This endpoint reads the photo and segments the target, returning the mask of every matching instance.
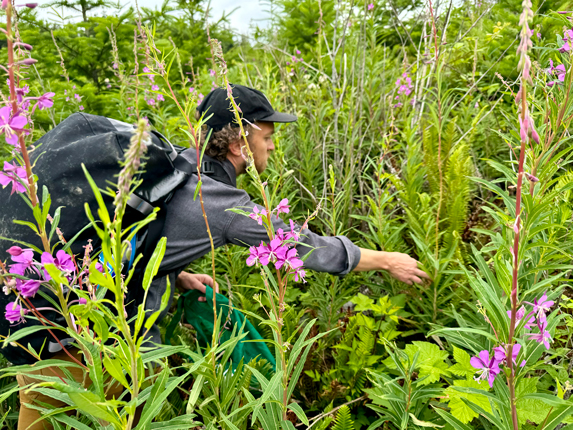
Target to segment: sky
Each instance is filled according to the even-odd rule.
[[[238,7],[232,14],[229,20],[232,27],[242,34],[248,33],[251,22],[255,22],[260,26],[264,26],[264,21],[267,17],[266,9],[266,5],[257,0],[211,0],[211,6],[213,19],[218,19],[222,16],[223,12],[229,13],[234,9]],[[140,7],[154,8],[158,7],[162,4],[162,0],[137,0]],[[132,4],[135,8],[135,0],[120,0],[126,4]],[[40,9],[40,14],[47,17],[49,12],[45,9]],[[48,3],[50,0],[39,0],[39,4]]]

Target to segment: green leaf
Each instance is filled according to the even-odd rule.
[[[454,359],[456,360],[456,364],[452,366],[448,369],[452,374],[463,377],[467,379],[471,379],[475,374],[476,370],[470,363],[471,356],[467,352],[460,348],[454,346]]]
[[[443,393],[448,397],[444,400],[449,403],[452,415],[464,424],[468,423],[479,415],[462,400],[464,398],[481,407],[485,410],[491,410],[490,402],[486,396],[478,394],[463,393],[455,389],[455,387],[466,387],[486,390],[490,387],[487,382],[483,380],[479,382],[472,380],[455,380],[452,386],[448,387]]]
[[[444,426],[429,422],[419,420],[416,416],[411,413],[409,413],[409,415],[415,425],[422,427],[439,428],[443,428]]]
[[[118,419],[108,411],[107,407],[95,393],[87,391],[84,392],[69,392],[68,395],[75,405],[84,412],[97,418],[105,420],[116,425],[121,425]]]
[[[374,300],[371,299],[367,296],[363,294],[359,293],[359,294],[351,298],[350,301],[356,305],[354,309],[355,311],[360,312],[371,310],[374,304]]]
[[[421,385],[427,385],[439,381],[442,376],[449,376],[448,364],[444,361],[448,358],[448,352],[440,349],[436,344],[425,342],[416,341],[411,344],[406,345],[404,352],[408,355],[411,364],[414,360],[414,358],[418,353],[417,366],[420,370],[419,375],[420,379],[418,383]]]
[[[123,370],[119,359],[111,358],[106,355],[103,359],[103,364],[108,372],[115,380],[119,382],[128,389],[130,389],[130,386],[124,374],[123,375]]]
[[[166,238],[162,237],[158,242],[146,268],[142,285],[145,291],[148,290],[152,280],[157,274],[166,249]]]
[[[289,404],[287,408],[293,411],[297,416],[301,422],[308,426],[309,425],[309,421],[304,411],[299,404],[293,402],[293,403]]]
[[[52,280],[59,284],[63,284],[64,285],[69,286],[69,283],[66,277],[62,275],[59,269],[57,269],[55,265],[50,263],[45,263],[44,266],[50,276],[51,276]]]

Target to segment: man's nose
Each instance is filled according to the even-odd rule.
[[[268,151],[274,151],[275,149],[274,143],[275,142],[271,141],[269,146],[268,147]]]

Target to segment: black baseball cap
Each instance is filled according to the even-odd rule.
[[[288,114],[275,111],[267,98],[261,91],[241,85],[235,84],[230,84],[235,102],[240,108],[242,118],[252,123],[256,121],[261,121],[283,123],[289,123],[298,120],[295,115]],[[200,115],[204,113],[206,118],[212,114],[206,123],[214,131],[218,131],[228,124],[238,128],[230,100],[228,100],[227,90],[223,88],[216,88],[207,95],[197,109]]]

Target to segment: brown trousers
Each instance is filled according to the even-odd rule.
[[[32,391],[20,390],[20,402],[21,404],[19,413],[18,430],[52,430],[54,426],[41,420],[35,423],[41,416],[40,412],[34,409],[27,407],[27,404],[33,404],[37,402],[47,403],[55,407],[62,407],[67,406],[62,402],[40,393]],[[124,390],[123,386],[117,382],[109,386],[105,396],[109,399],[113,397],[118,398]],[[38,370],[35,374],[47,376],[57,376],[65,377],[63,371],[56,367],[51,367]],[[16,376],[20,388],[33,383],[42,382],[36,379],[29,373]],[[73,376],[75,380],[81,383],[83,380],[83,373],[82,369],[72,367],[68,369]],[[62,351],[54,355],[53,359],[68,361],[73,361],[64,351]],[[81,362],[81,356],[76,349],[69,351]]]

